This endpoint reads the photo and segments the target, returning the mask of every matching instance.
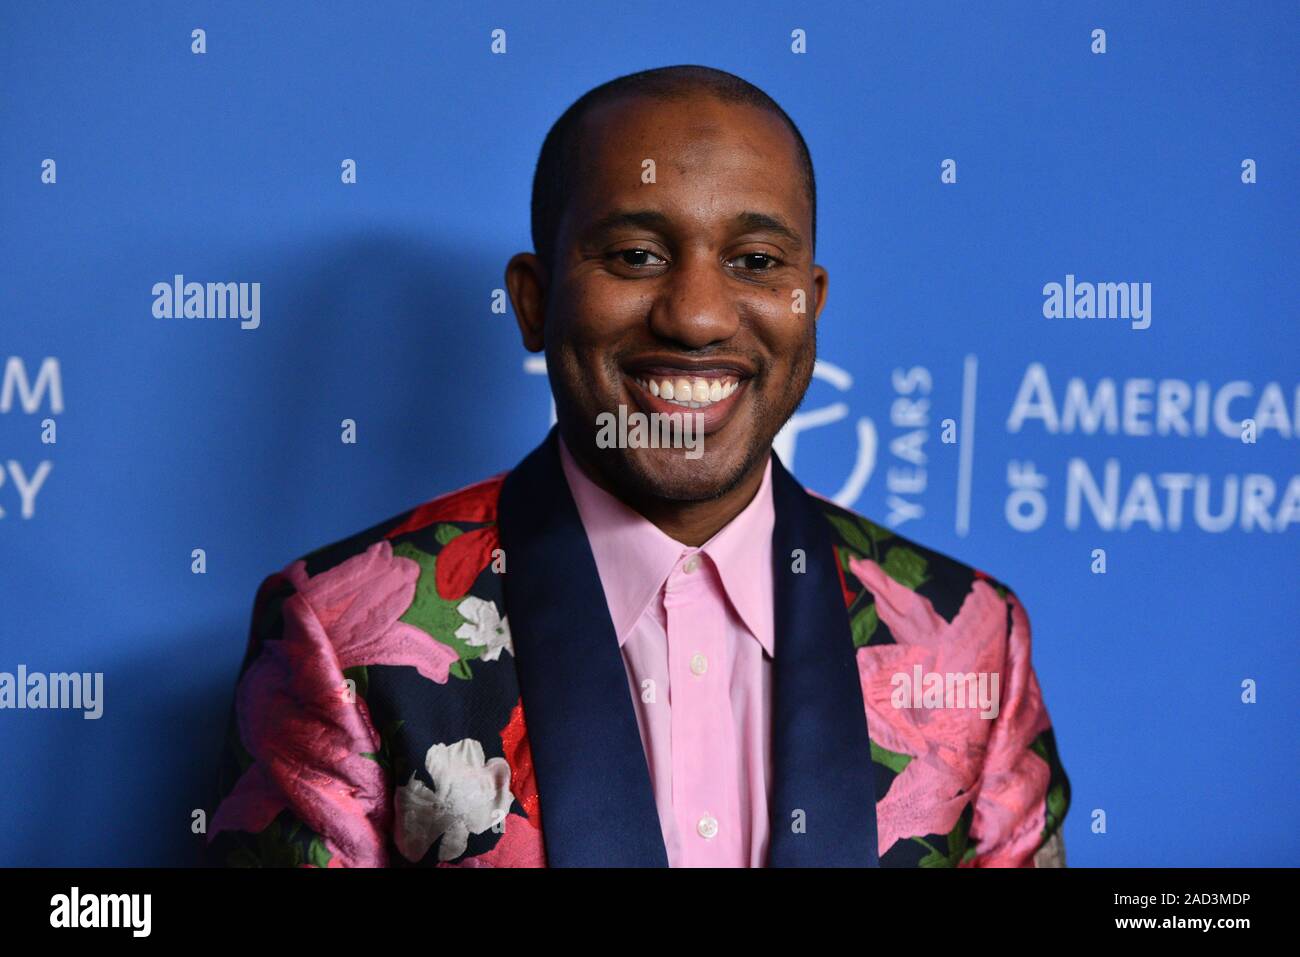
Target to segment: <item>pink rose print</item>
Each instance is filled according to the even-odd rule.
[[[386,539],[318,576],[309,577],[301,560],[282,573],[299,591],[284,602],[282,637],[266,642],[235,690],[240,740],[254,760],[215,813],[208,840],[220,830],[263,831],[284,808],[290,808],[325,841],[338,866],[385,866],[385,836],[392,821],[381,766],[362,755],[381,749],[364,700],[353,699],[341,672],[353,666],[379,664],[409,665],[431,680],[446,684],[455,652],[416,628],[398,621],[412,600],[420,567],[412,560],[394,556]],[[282,576],[272,576],[263,591],[279,584]]]
[[[871,738],[884,749],[913,756],[877,808],[880,855],[900,839],[950,831],[976,791],[976,805],[970,833],[981,850],[974,862],[981,865],[1003,863],[1027,847],[1030,855],[1043,822],[1042,801],[1050,770],[1029,748],[1031,741],[1049,724],[1027,661],[1028,627],[1005,642],[1007,604],[987,582],[977,578],[952,623],[945,621],[925,598],[892,578],[871,559],[852,559],[849,568],[874,597],[878,614],[897,643],[859,647],[857,657]],[[980,708],[895,708],[893,675],[913,672],[918,663],[923,673],[998,674],[1001,698],[996,719],[984,718]]]

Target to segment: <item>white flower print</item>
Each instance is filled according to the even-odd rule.
[[[434,787],[428,787],[413,774],[407,784],[395,790],[396,823],[394,837],[398,850],[412,863],[421,860],[435,841],[442,836],[437,858],[442,862],[464,854],[470,833],[478,834],[503,821],[513,801],[510,789],[510,767],[504,758],[496,757],[486,761],[482,746],[477,740],[466,738],[451,745],[435,744],[427,751],[425,765]]]
[[[507,620],[501,617],[494,602],[484,600],[470,595],[456,609],[468,621],[455,631],[455,636],[476,647],[487,647],[480,657],[486,661],[494,661],[498,659],[503,648],[514,654]]]

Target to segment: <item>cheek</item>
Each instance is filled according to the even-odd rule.
[[[748,306],[766,322],[774,326],[788,327],[793,321],[807,319],[811,298],[805,286],[787,281],[762,287],[758,293],[749,297]]]
[[[616,369],[611,370],[608,350],[599,339],[585,330],[574,329],[557,338],[553,350],[548,350],[548,368],[558,390],[563,392],[567,400],[563,404],[573,412],[585,415],[606,409],[610,403],[612,393],[620,387]]]
[[[566,310],[576,324],[586,327],[603,329],[624,328],[644,321],[653,300],[643,291],[636,291],[636,285],[614,277],[602,276],[591,276],[580,282],[575,282],[570,290]]]
[[[564,346],[588,365],[594,361],[608,362],[607,358],[632,331],[644,324],[644,313],[636,300],[602,291],[597,284],[590,284],[572,292],[566,301],[560,304],[557,310],[556,340],[563,340]]]
[[[762,340],[771,359],[772,368],[787,371],[811,364],[815,350],[815,324],[810,314],[794,312],[790,290],[781,288],[764,301],[762,310],[755,325],[755,333]]]

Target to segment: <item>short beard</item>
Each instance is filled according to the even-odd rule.
[[[657,502],[700,503],[720,499],[736,489],[752,471],[762,463],[770,449],[770,442],[765,445],[755,444],[741,463],[720,480],[711,479],[708,489],[700,487],[704,477],[696,475],[676,479],[659,474],[653,477],[640,467],[638,460],[623,454],[610,455],[602,461],[603,472],[614,487],[619,489],[619,497],[631,502]],[[624,450],[610,450],[618,453]]]

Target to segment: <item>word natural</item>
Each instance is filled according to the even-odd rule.
[[[685,459],[698,460],[703,455],[703,413],[644,413],[637,411],[629,414],[626,405],[619,404],[617,418],[611,411],[598,414],[596,444],[601,449],[618,448],[629,449],[652,448],[685,448]]]
[[[151,291],[154,297],[153,314],[156,318],[187,318],[212,319],[239,318],[241,329],[256,329],[260,324],[260,282],[185,282],[182,274],[176,274],[171,284],[160,282],[154,284]]]

